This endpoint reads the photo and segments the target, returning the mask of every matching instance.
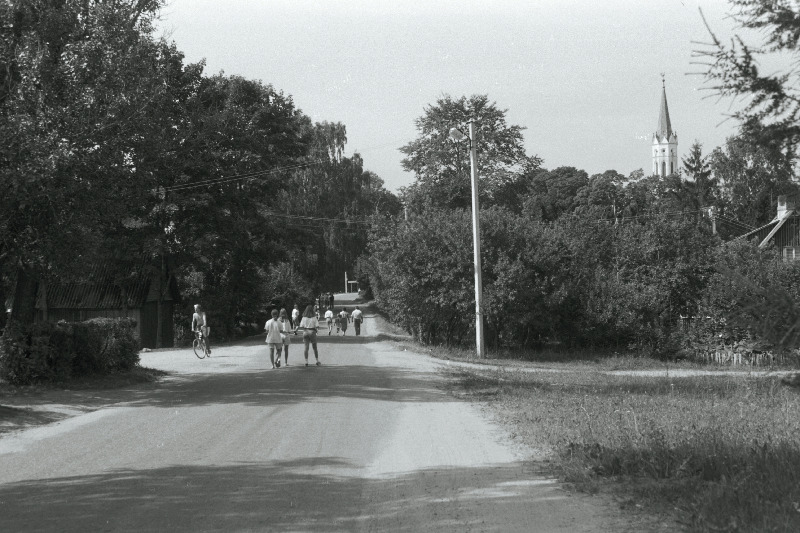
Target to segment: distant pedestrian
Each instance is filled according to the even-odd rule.
[[[334,307],[334,297],[333,293],[329,292],[328,295],[328,305],[332,310]]]
[[[294,334],[297,335],[297,329],[299,325],[300,319],[300,312],[297,304],[295,304],[293,309],[292,312],[292,327],[295,329]]]
[[[290,321],[286,309],[281,309],[279,317],[279,321],[281,324],[281,333],[280,333],[284,354],[284,365],[288,367],[288,357],[290,341],[289,334],[292,330]],[[277,358],[278,366],[280,366],[280,351]]]
[[[313,309],[313,305],[308,305],[305,310],[299,327],[303,330],[303,334],[305,365],[308,366],[309,344],[313,347],[317,367],[321,365],[319,359],[316,335],[317,334],[318,322]]]
[[[270,353],[270,359],[272,368],[276,368],[275,359],[275,351],[277,350],[279,358],[282,350],[283,343],[281,337],[281,325],[278,319],[279,314],[277,309],[273,309],[271,314],[272,318],[266,322],[264,329],[267,331],[266,342],[269,347]],[[280,361],[278,358],[278,366]]]
[[[363,315],[359,307],[357,305],[355,309],[352,313],[352,320],[354,325],[355,333],[359,337],[361,329],[361,324],[363,320]]]
[[[333,327],[334,316],[333,312],[331,308],[326,309],[325,318],[329,329],[329,331],[328,335],[332,335],[331,334]]]
[[[339,313],[339,321],[343,336],[346,335],[347,326],[350,319],[346,308],[342,308],[344,309]]]

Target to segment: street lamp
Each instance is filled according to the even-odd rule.
[[[473,239],[475,291],[476,335],[476,344],[477,356],[482,359],[485,355],[482,304],[482,283],[480,245],[479,202],[477,162],[475,135],[475,120],[469,120],[469,135],[471,170]],[[450,129],[449,136],[455,141],[460,142],[468,137],[462,131],[455,127]]]

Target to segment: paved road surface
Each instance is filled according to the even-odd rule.
[[[143,365],[170,370],[170,377],[159,383],[82,397],[81,414],[41,427],[0,437],[0,531],[326,531],[560,531],[618,531],[622,522],[601,499],[566,494],[554,481],[540,476],[525,451],[511,447],[506,436],[473,406],[442,392],[434,361],[375,338],[375,323],[367,317],[362,338],[320,336],[322,367],[302,367],[302,344],[291,345],[289,367],[271,370],[263,339],[213,350],[213,358],[200,361],[188,349],[143,354]]]

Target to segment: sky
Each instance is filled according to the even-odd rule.
[[[400,147],[416,138],[415,120],[444,95],[455,97],[485,94],[506,112],[507,123],[522,126],[526,152],[541,157],[547,169],[571,165],[592,174],[614,169],[626,175],[639,168],[650,171],[652,134],[656,130],[664,73],[671,123],[678,136],[679,161],[697,139],[707,154],[736,132],[736,122],[726,118],[737,104],[714,97],[707,89],[691,52],[710,39],[698,7],[717,36],[730,39],[732,25],[725,0],[458,0],[351,1],[271,0],[167,0],[158,25],[158,34],[173,40],[189,62],[206,61],[205,74],[222,73],[260,80],[293,97],[294,104],[314,121],[343,122],[347,131],[347,154],[361,153],[365,168],[381,176],[390,191],[412,184],[414,176],[402,170]]]

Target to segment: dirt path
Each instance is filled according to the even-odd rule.
[[[488,421],[476,406],[457,400],[443,391],[439,360],[397,349],[393,343],[380,340],[374,321],[367,317],[362,337],[319,336],[322,366],[302,367],[302,344],[291,345],[289,367],[271,370],[261,341],[214,349],[213,358],[200,361],[188,349],[144,354],[142,364],[171,372],[161,383],[110,392],[79,406],[68,419],[0,437],[0,531],[489,531],[564,532],[621,531],[631,527],[605,499],[568,494],[556,481],[541,475],[535,455],[512,445],[504,430]]]

